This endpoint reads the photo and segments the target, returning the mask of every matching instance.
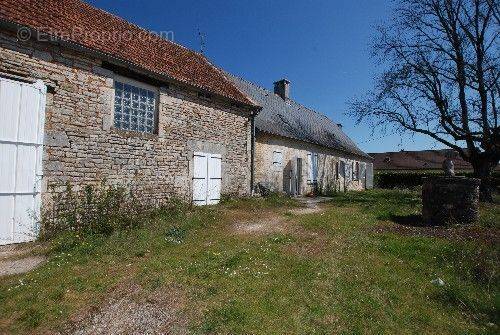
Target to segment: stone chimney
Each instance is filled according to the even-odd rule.
[[[274,82],[274,93],[280,96],[283,100],[289,99],[290,95],[290,81],[286,79],[281,79],[281,80]]]

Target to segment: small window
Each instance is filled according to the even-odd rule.
[[[273,161],[272,163],[274,170],[281,170],[281,169],[283,165],[283,156],[282,152],[278,151],[273,151]]]
[[[337,180],[339,179],[340,175],[340,169],[339,167],[340,163],[338,160],[335,164],[335,175]]]
[[[157,113],[157,93],[151,89],[147,89],[141,86],[128,83],[124,81],[115,81],[114,121],[115,128],[124,130],[148,133],[155,133]]]

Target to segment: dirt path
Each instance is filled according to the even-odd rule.
[[[258,213],[232,213],[237,217],[239,217],[233,225],[230,226],[233,232],[239,235],[264,235],[272,233],[281,233],[290,232],[295,229],[293,221],[284,214],[299,215],[304,215],[318,213],[322,212],[325,209],[320,205],[330,200],[331,199],[319,197],[317,198],[297,198],[302,207],[294,208],[284,213],[277,213],[274,211],[266,211]]]
[[[317,197],[315,198],[297,198],[297,199],[303,206],[302,208],[298,208],[292,210],[289,212],[295,215],[300,215],[318,213],[324,211],[320,204],[330,201],[330,198],[322,197]]]
[[[25,244],[21,245],[16,245],[0,246],[0,277],[10,275],[26,273],[34,269],[40,265],[46,260],[46,256],[34,254],[41,248],[39,246],[30,244]]]

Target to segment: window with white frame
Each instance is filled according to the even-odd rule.
[[[279,151],[273,151],[273,160],[272,165],[274,170],[277,171],[281,170],[281,169],[283,165],[283,153]]]
[[[134,81],[120,78],[115,81],[114,119],[114,125],[117,129],[140,132],[147,133],[154,133],[156,129],[157,113],[157,99],[158,94],[154,87],[150,87]]]
[[[308,183],[315,183],[317,182],[318,172],[318,154],[316,153],[312,153],[308,154]]]

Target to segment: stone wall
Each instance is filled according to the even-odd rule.
[[[479,218],[479,193],[480,179],[460,177],[446,177],[437,176],[425,178],[422,189],[422,205],[423,203],[422,215],[425,223],[431,225],[442,225],[472,223],[477,222]]]
[[[113,129],[113,73],[102,68],[102,61],[52,44],[28,42],[19,43],[14,36],[5,31],[0,33],[0,72],[33,80],[42,79],[49,86],[46,110],[45,139],[43,162],[43,201],[48,200],[54,192],[61,192],[66,181],[78,187],[103,181],[126,186],[144,193],[148,200],[163,201],[171,197],[180,197],[186,200],[191,200],[192,155],[195,150],[222,154],[222,194],[247,195],[250,190],[250,141],[251,137],[249,111],[242,107],[237,107],[229,102],[215,98],[208,99],[199,97],[197,92],[186,87],[170,84],[159,88],[159,105],[158,130],[156,134],[143,134]]]
[[[325,194],[332,191],[355,190],[361,190],[365,189],[365,180],[362,175],[358,180],[353,180],[352,175],[352,164],[355,162],[365,163],[368,169],[373,165],[368,161],[317,145],[312,144],[301,141],[261,132],[258,132],[256,139],[255,166],[255,182],[272,185],[274,191],[283,192],[287,193],[290,173],[290,165],[298,158],[302,158],[302,174],[301,194],[307,194],[313,191],[313,184],[308,182],[308,159],[307,155],[312,152],[318,154],[318,186]],[[346,165],[346,179],[341,176],[337,179],[336,165],[340,160],[344,161]],[[279,167],[273,166],[273,152],[280,151],[283,156],[283,166]]]

